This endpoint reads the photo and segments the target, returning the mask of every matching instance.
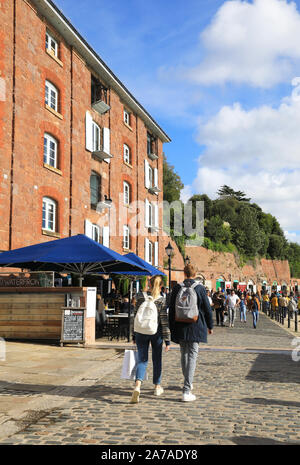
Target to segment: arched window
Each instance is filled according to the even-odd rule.
[[[45,133],[44,136],[44,163],[53,167],[56,168],[58,167],[58,143],[56,139],[49,134]]]
[[[59,110],[59,92],[57,88],[49,81],[46,80],[45,87],[45,104],[47,105],[55,111],[58,112]]]
[[[131,164],[131,152],[129,147],[125,144],[123,146],[123,152],[124,162],[130,164]]]
[[[123,182],[123,193],[124,205],[129,205],[130,203],[130,193],[131,195],[130,189],[131,191],[130,186],[127,182]]]
[[[101,199],[101,176],[94,172],[93,171],[90,177],[90,188],[91,202],[91,206],[92,208],[96,208],[99,201],[100,203]]]
[[[42,224],[42,228],[49,231],[54,232],[56,231],[57,205],[57,202],[51,198],[45,197],[43,199],[43,207]]]

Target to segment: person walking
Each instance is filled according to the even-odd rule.
[[[161,294],[161,289],[163,282],[161,276],[153,276],[150,281],[150,293],[139,293],[137,296],[134,315],[134,330],[133,339],[137,346],[138,356],[138,360],[136,369],[135,386],[134,390],[132,394],[131,403],[138,403],[140,397],[141,385],[144,380],[148,363],[149,346],[151,343],[152,351],[153,375],[154,395],[158,396],[162,394],[164,390],[161,386],[162,368],[162,355],[163,341],[165,341],[165,350],[168,351],[170,347],[170,333],[168,325],[168,318],[166,304],[166,299]],[[152,315],[150,325],[155,328],[150,331],[146,324],[147,320],[144,318],[146,311]],[[141,308],[145,309],[143,314]],[[137,331],[138,328],[141,332]]]
[[[270,302],[269,296],[267,292],[265,292],[263,296],[263,310],[267,316],[268,314],[269,316],[269,312]]]
[[[246,312],[247,308],[246,305],[245,298],[242,293],[240,300],[240,321],[246,323]]]
[[[254,294],[251,301],[251,308],[253,319],[253,325],[254,329],[256,329],[259,317],[259,314],[260,302],[257,294]]]
[[[236,295],[234,290],[231,290],[229,295],[227,296],[225,304],[228,310],[229,318],[229,327],[234,327],[235,315],[235,311],[237,306],[240,302],[240,300],[238,296]]]
[[[177,284],[173,289],[171,294],[169,312],[169,325],[171,333],[171,341],[180,345],[181,361],[181,366],[184,379],[182,398],[184,402],[194,401],[197,397],[190,392],[193,388],[193,382],[200,342],[207,342],[207,333],[213,334],[213,321],[212,310],[207,297],[205,288],[203,285],[196,283],[194,279],[196,275],[194,267],[190,264],[185,266],[184,271],[185,278],[182,284]],[[188,309],[189,303],[195,313],[195,319],[188,321],[184,321],[179,316],[180,311],[183,307],[185,301]]]
[[[272,315],[271,313],[272,319],[276,316],[276,314],[278,307],[278,298],[276,294],[274,292],[271,296],[271,307]]]
[[[214,294],[213,297],[213,309],[215,310],[216,314],[216,323],[218,327],[221,323],[221,326],[224,326],[224,297],[220,290]]]

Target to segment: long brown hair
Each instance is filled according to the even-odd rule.
[[[156,300],[160,295],[160,289],[163,282],[162,279],[162,277],[158,275],[154,276],[150,279],[151,290],[151,294],[154,300]]]

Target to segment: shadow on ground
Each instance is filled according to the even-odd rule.
[[[279,406],[300,408],[300,402],[294,401],[286,401],[278,399],[255,398],[254,398],[245,398],[240,400],[243,402],[248,403],[256,405],[265,405],[263,406],[270,405]]]
[[[229,439],[235,444],[238,445],[290,445],[294,443],[292,443],[282,442],[268,438],[263,437],[245,436],[236,436]]]
[[[276,383],[300,383],[300,362],[294,362],[290,354],[261,354],[258,355],[249,372],[246,379],[252,381],[262,381]]]

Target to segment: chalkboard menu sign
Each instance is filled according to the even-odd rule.
[[[63,308],[62,322],[61,345],[65,342],[84,342],[84,309],[76,308]]]

